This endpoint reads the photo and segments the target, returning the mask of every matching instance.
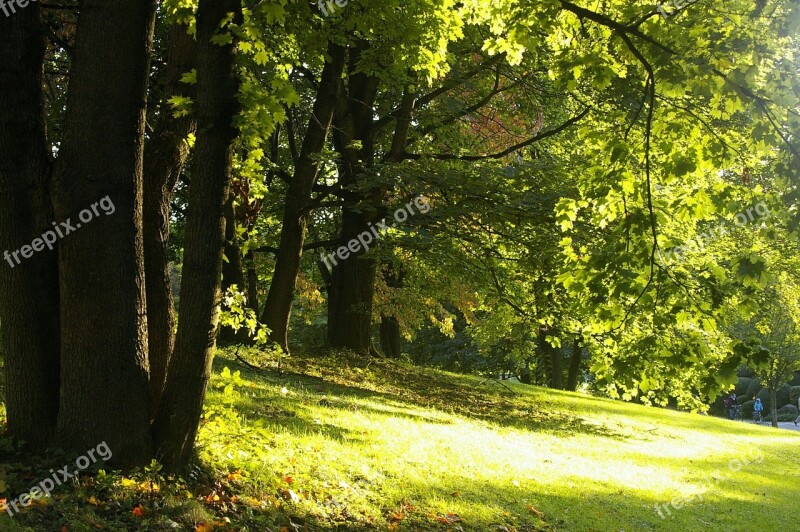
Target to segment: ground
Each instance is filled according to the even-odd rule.
[[[567,531],[714,530],[789,529],[796,528],[793,509],[800,494],[800,435],[795,432],[511,383],[510,390],[491,381],[416,368],[399,363],[332,353],[324,357],[294,356],[282,362],[285,373],[250,371],[225,350],[217,359],[199,439],[199,461],[185,481],[162,477],[156,469],[126,477],[116,474],[87,475],[13,518],[0,513],[0,530],[98,530],[391,530],[562,530]],[[39,475],[35,465],[26,470],[3,465],[6,492],[0,496],[16,496]]]

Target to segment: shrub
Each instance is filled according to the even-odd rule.
[[[798,399],[800,399],[800,386],[792,386],[789,391],[790,399],[790,403],[794,405],[798,405]]]
[[[755,380],[755,379],[748,377],[740,377],[735,387],[735,392],[737,396],[746,396],[751,399],[753,397],[746,392],[750,386]]]
[[[769,392],[766,388],[762,388],[756,395],[757,398],[760,398],[764,406],[765,411],[769,411],[770,407],[769,398]]]
[[[752,416],[753,415],[753,411],[754,401],[752,400],[748,400],[742,404],[742,410],[741,410],[743,419],[744,418],[748,418]]]
[[[755,371],[751,368],[749,366],[743,365],[737,371],[737,376],[740,377],[744,377],[751,378],[755,377]]]
[[[778,405],[785,405],[791,403],[790,392],[791,387],[787,384],[782,384],[784,385],[780,386],[776,393],[776,401]],[[796,401],[794,404],[796,405]]]
[[[788,404],[776,410],[779,416],[784,415],[790,415],[790,414],[796,418],[798,415],[798,409],[795,405]]]
[[[752,382],[748,386],[745,395],[748,399],[753,399],[756,395],[762,388],[761,382],[757,379],[752,379]]]

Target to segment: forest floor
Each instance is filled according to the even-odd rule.
[[[713,530],[796,529],[795,503],[800,497],[800,435],[795,432],[511,383],[509,389],[494,382],[376,359],[364,359],[338,353],[317,357],[296,355],[283,361],[284,373],[251,370],[236,360],[229,349],[218,354],[199,437],[199,460],[185,480],[163,477],[156,466],[126,477],[114,472],[88,472],[12,517],[0,513],[0,530],[72,531],[97,530],[295,531],[300,530],[551,530],[568,531]],[[8,440],[0,439],[0,497],[15,497],[67,458],[54,456],[34,463],[18,462]]]

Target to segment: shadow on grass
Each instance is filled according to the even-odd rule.
[[[557,404],[535,404],[529,396],[502,390],[471,387],[451,382],[452,377],[430,374],[422,368],[411,368],[406,375],[402,373],[403,368],[387,361],[369,359],[365,367],[374,366],[379,373],[371,373],[369,381],[377,375],[381,378],[382,390],[369,389],[349,376],[355,374],[351,359],[345,368],[336,368],[317,375],[307,375],[296,373],[282,375],[275,370],[256,371],[229,359],[218,357],[215,362],[219,371],[226,365],[236,364],[247,378],[271,383],[276,386],[290,383],[302,386],[305,390],[319,395],[322,406],[372,412],[381,416],[400,417],[432,423],[447,424],[437,416],[431,416],[411,411],[410,406],[425,410],[432,409],[442,414],[452,414],[494,426],[561,435],[580,433],[621,440],[629,439],[629,433],[591,421],[559,408]],[[355,402],[359,400],[368,400],[390,407],[395,411],[388,411]]]

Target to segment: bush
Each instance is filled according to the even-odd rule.
[[[778,405],[785,405],[791,403],[790,395],[790,391],[791,387],[787,384],[782,384],[784,385],[780,386],[776,393],[776,401]],[[796,401],[794,404],[796,405]]]
[[[741,410],[743,418],[749,418],[753,416],[753,412],[754,400],[748,400],[742,404],[742,410]]]
[[[789,391],[790,399],[790,403],[794,405],[798,405],[798,399],[800,399],[800,386],[792,386]]]
[[[745,394],[748,399],[753,399],[756,395],[762,388],[761,382],[757,379],[752,379],[751,383],[749,384]]]
[[[737,376],[740,377],[754,378],[755,376],[755,371],[748,366],[744,365],[737,370]]]
[[[755,380],[755,379],[748,377],[740,377],[735,387],[735,392],[737,396],[745,396],[748,398],[752,398],[752,395],[748,394],[747,391],[748,389]]]
[[[799,412],[797,407],[790,404],[788,404],[776,410],[779,416],[784,415],[791,415],[795,418],[797,417]]]
[[[770,407],[769,398],[769,392],[766,388],[762,388],[756,395],[756,397],[761,399],[761,400],[764,405],[765,411],[768,411]]]

